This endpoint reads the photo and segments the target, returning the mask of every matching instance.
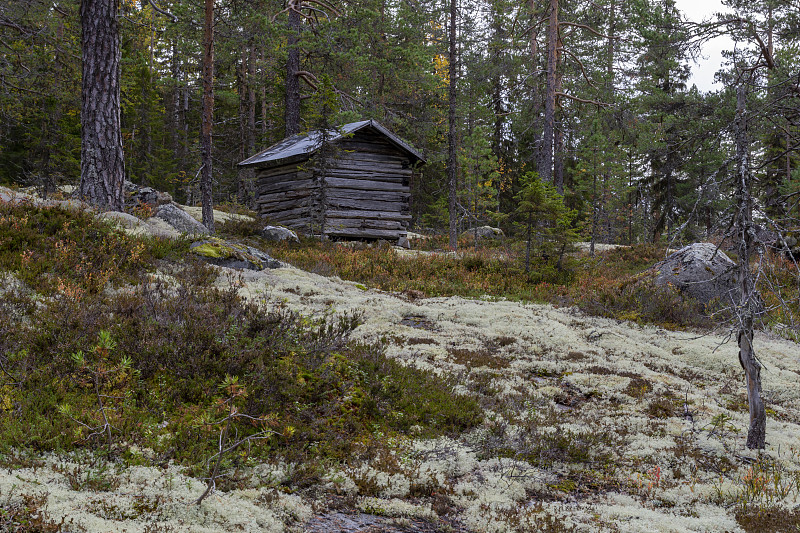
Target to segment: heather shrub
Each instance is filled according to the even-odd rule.
[[[671,285],[657,286],[646,276],[635,276],[616,280],[600,277],[592,280],[585,278],[577,285],[584,286],[585,290],[576,292],[574,301],[581,309],[590,314],[659,325],[669,328],[698,327],[713,327],[713,321],[705,311],[702,304],[682,294]]]
[[[510,248],[486,247],[464,248],[457,257],[443,253],[400,256],[390,247],[353,247],[305,239],[301,244],[277,243],[270,249],[275,257],[300,268],[326,275],[334,275],[388,291],[419,291],[428,296],[452,296],[480,297],[485,295],[518,299],[541,301],[537,293],[537,285],[542,283],[561,284],[569,282],[574,274],[574,260],[566,258],[561,268],[557,268],[555,261],[535,260],[530,272],[526,272],[518,251]]]
[[[524,272],[525,243],[518,241],[499,247],[468,248],[455,257],[445,254],[426,254],[407,257],[399,256],[389,247],[349,247],[306,239],[302,244],[282,243],[272,248],[276,256],[299,267],[325,275],[332,275],[390,291],[419,291],[428,296],[444,296],[457,295],[471,297],[490,296],[550,303],[558,305],[576,305],[587,313],[646,323],[653,323],[673,328],[686,327],[708,327],[714,324],[698,303],[686,298],[672,287],[656,287],[638,275],[664,257],[664,250],[653,245],[642,245],[618,248],[590,258],[563,257],[559,266],[556,259],[532,258],[530,272]]]
[[[222,222],[217,225],[216,229],[219,234],[231,237],[235,237],[244,238],[258,236],[266,224],[264,220],[257,216],[241,219],[230,218]]]
[[[72,212],[59,207],[35,208],[24,205],[0,204],[0,272],[12,272],[17,279],[38,292],[48,295],[59,293],[78,299],[101,291],[108,285],[137,281],[149,270],[155,268],[156,260],[180,256],[188,247],[188,242],[157,239],[132,239],[110,224],[96,220],[90,212]]]
[[[244,300],[238,296],[235,279],[227,291],[211,287],[219,271],[183,253],[186,245],[131,238],[85,215],[58,210],[0,206],[6,218],[0,221],[28,235],[27,242],[16,235],[0,241],[0,266],[24,282],[15,290],[7,278],[8,295],[0,299],[0,310],[9,320],[0,321],[0,452],[22,447],[38,450],[102,449],[125,458],[128,444],[152,451],[148,460],[161,462],[172,459],[194,467],[196,473],[207,473],[205,461],[215,454],[223,413],[219,406],[229,400],[232,381],[246,394],[236,394],[236,417],[230,429],[240,438],[264,434],[224,460],[223,471],[235,470],[251,459],[277,453],[297,459],[309,456],[346,460],[355,449],[371,444],[377,427],[386,436],[419,425],[425,434],[455,433],[479,423],[481,414],[475,401],[452,394],[452,385],[426,372],[403,367],[384,356],[382,346],[353,343],[347,337],[361,323],[358,315],[335,315],[314,319],[297,314],[280,305]],[[47,247],[68,240],[70,244],[55,265]],[[69,283],[68,290],[46,279],[50,270]],[[20,269],[23,254],[29,271],[40,273],[41,280]],[[92,264],[72,271],[63,265]],[[95,267],[109,274],[99,278]]]

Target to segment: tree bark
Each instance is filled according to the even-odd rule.
[[[214,40],[213,29],[215,0],[205,0],[205,10],[202,72],[203,88],[201,136],[202,170],[200,185],[202,200],[202,222],[210,232],[214,232],[212,185],[213,174],[212,149],[213,113],[214,104],[213,83],[214,76],[213,55]]]
[[[236,70],[236,80],[238,100],[239,140],[239,159],[242,160],[249,156],[246,142],[247,128],[247,79],[247,50],[242,48],[240,58]],[[238,190],[237,192],[240,196],[242,192],[241,185],[241,180],[238,184]]]
[[[456,23],[457,9],[456,0],[450,0],[449,40],[449,81],[448,104],[448,158],[447,162],[449,222],[449,245],[454,251],[457,247],[457,189],[456,126],[456,99],[457,67],[456,44]]]
[[[592,194],[592,219],[591,228],[590,251],[590,256],[595,257],[595,248],[597,237],[598,216],[599,206],[598,208],[597,181],[597,171],[592,172],[593,177]],[[592,169],[596,170],[596,149],[593,150],[592,163]]]
[[[542,135],[539,130],[541,122],[540,116],[541,106],[541,97],[539,92],[538,73],[531,86],[532,114],[534,122],[533,127],[534,142],[533,163],[537,172],[539,172],[543,152],[542,143]],[[536,20],[538,12],[536,4],[536,0],[529,0],[529,7],[531,14],[530,27],[530,52],[532,61],[531,65],[533,72],[538,72],[539,68],[539,50],[537,20]]]
[[[297,73],[300,69],[300,52],[299,45],[301,26],[301,15],[295,8],[295,2],[290,1],[290,8],[288,12],[288,29],[289,33],[287,45],[288,52],[286,69],[285,130],[286,138],[299,133],[300,129],[300,104],[301,100],[299,80]]]
[[[503,103],[503,83],[502,79],[503,69],[503,58],[502,49],[505,36],[505,32],[502,23],[501,15],[493,4],[491,12],[492,20],[491,26],[492,28],[492,36],[491,59],[493,72],[492,73],[492,104],[494,115],[494,123],[491,150],[497,161],[501,162],[503,155],[503,136],[505,121],[505,109]]]
[[[558,0],[550,0],[547,36],[547,59],[545,104],[541,159],[539,166],[539,171],[541,179],[548,182],[552,181],[553,171],[553,163],[555,120],[556,93],[557,79],[556,74],[557,66],[558,28],[558,15],[559,5]]]
[[[170,63],[171,67],[171,73],[173,80],[173,86],[171,90],[170,108],[170,132],[174,159],[179,162],[178,169],[183,169],[182,160],[181,138],[179,134],[182,130],[181,110],[182,98],[182,75],[181,62],[178,50],[177,41],[173,39]]]
[[[737,165],[736,182],[736,195],[737,203],[736,224],[738,261],[738,282],[741,292],[741,301],[737,309],[739,358],[741,366],[745,370],[750,420],[746,445],[750,449],[763,449],[765,445],[766,414],[761,392],[760,364],[757,359],[753,347],[754,316],[758,305],[754,281],[750,268],[750,260],[752,255],[754,230],[752,218],[753,202],[751,194],[752,181],[749,166],[749,149],[746,128],[746,95],[744,87],[740,85],[737,89],[737,108],[735,124],[735,134]]]
[[[255,41],[252,38],[249,45],[249,53],[247,67],[247,78],[246,82],[247,90],[247,121],[246,144],[248,157],[253,154],[255,147],[256,109],[256,69],[257,57]]]
[[[123,191],[125,172],[120,113],[120,42],[118,16],[118,2],[114,0],[81,0],[80,13],[82,29],[82,57],[83,63],[82,80],[81,145],[81,177],[79,193],[82,198],[95,205],[105,208],[119,211],[123,209]]]
[[[268,123],[268,105],[266,88],[268,81],[268,76],[267,72],[273,71],[265,66],[267,56],[266,47],[262,47],[259,52],[259,56],[261,61],[260,78],[262,82],[260,89],[261,109],[261,131],[262,143],[272,125]]]
[[[553,138],[553,183],[558,193],[564,195],[564,156],[565,148],[563,122],[563,112],[559,103],[557,95],[554,99]],[[555,86],[554,95],[562,92],[563,86],[563,79],[560,71],[561,55],[560,51],[563,46],[562,40],[557,31],[555,74]]]
[[[243,102],[242,106],[244,111],[241,118],[242,130],[242,151],[246,154],[242,159],[251,156],[255,152],[256,102],[256,48],[252,37],[247,48],[242,54],[243,67],[242,72],[243,87],[239,97]],[[252,202],[253,190],[254,170],[249,167],[239,170],[238,200],[241,205],[248,205]]]

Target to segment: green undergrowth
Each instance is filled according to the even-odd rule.
[[[305,238],[301,243],[269,243],[270,250],[275,257],[308,271],[327,276],[336,276],[382,290],[408,293],[415,296],[435,296],[492,297],[578,307],[588,314],[660,326],[670,329],[707,329],[727,320],[729,315],[714,308],[709,309],[671,286],[657,286],[647,270],[666,257],[664,247],[650,244],[622,247],[599,253],[594,257],[573,254],[562,259],[561,264],[554,257],[532,257],[530,272],[524,270],[524,243],[510,239],[505,244],[490,243],[473,246],[463,243],[457,255],[445,253],[440,247],[446,244],[442,237],[420,242],[420,249],[435,253],[399,254],[389,245],[368,245],[361,243],[334,243]],[[795,323],[800,313],[800,301],[796,294],[798,275],[793,263],[773,254],[767,254],[759,265],[764,275],[758,275],[759,289],[771,312],[763,318],[765,324],[790,337],[796,334],[781,325]],[[235,235],[253,238],[252,228],[246,223],[237,223],[228,227]]]
[[[212,288],[218,272],[184,252],[187,244],[130,238],[83,213],[0,204],[0,274],[3,278],[0,320],[0,453],[11,454],[20,449],[36,451],[90,449],[144,464],[162,464],[171,460],[191,467],[196,475],[208,475],[220,442],[232,447],[220,463],[219,472],[228,472],[277,454],[290,460],[346,460],[355,452],[381,444],[384,436],[414,431],[423,436],[458,433],[479,423],[482,417],[476,401],[452,394],[453,385],[425,371],[404,367],[384,356],[382,346],[350,342],[349,333],[361,322],[358,315],[329,315],[315,320],[267,302],[246,301],[238,296],[236,278],[227,290]]]
[[[99,292],[109,285],[116,286],[126,282],[134,283],[156,268],[159,260],[172,259],[182,256],[188,248],[188,241],[145,238],[132,239],[110,225],[95,219],[91,212],[66,210],[59,207],[40,208],[2,203],[0,207],[0,272],[12,272],[16,278],[41,295],[66,294],[79,299]]]
[[[397,292],[418,291],[428,296],[449,296],[480,297],[485,295],[533,301],[544,301],[540,284],[568,284],[574,275],[573,260],[566,260],[561,267],[557,267],[555,261],[543,260],[535,262],[529,273],[525,271],[521,262],[501,250],[488,248],[464,249],[457,259],[445,253],[437,253],[412,256],[400,256],[388,245],[367,246],[363,245],[348,246],[305,238],[301,244],[285,243],[273,245],[271,250],[275,257],[302,269],[328,276],[334,275],[384,290]]]
[[[781,507],[776,506],[774,507],[749,507],[737,508],[735,516],[738,523],[746,533],[787,532],[800,530],[800,512],[796,509],[789,510]]]
[[[493,297],[579,307],[589,314],[658,325],[672,329],[712,327],[713,323],[698,303],[683,296],[673,287],[655,287],[652,282],[639,274],[665,257],[663,249],[649,244],[616,249],[591,257],[565,257],[559,266],[555,258],[533,258],[530,273],[523,270],[524,258],[523,243],[462,248],[458,257],[442,253],[400,256],[389,246],[344,245],[307,239],[300,244],[284,243],[271,246],[272,253],[278,258],[303,269],[327,276],[333,275],[387,291],[406,292],[411,291],[427,296]],[[440,241],[435,240],[424,243],[422,248],[434,248]]]

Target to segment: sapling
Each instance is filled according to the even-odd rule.
[[[209,476],[206,489],[194,503],[198,506],[216,487],[216,481],[220,476],[220,469],[224,457],[231,453],[244,444],[256,440],[263,439],[279,434],[270,427],[274,425],[274,419],[268,416],[262,416],[256,417],[240,412],[241,403],[247,398],[248,392],[244,385],[239,384],[238,376],[231,376],[227,375],[220,387],[225,393],[227,397],[218,399],[213,407],[216,412],[224,414],[223,418],[215,421],[203,421],[203,425],[212,425],[220,427],[217,453],[210,457],[207,462],[210,466]],[[246,421],[260,429],[256,433],[239,438],[234,426],[237,421]],[[281,434],[288,437],[294,432],[293,428],[287,427]]]
[[[79,351],[72,354],[71,358],[76,367],[77,382],[82,386],[93,390],[97,405],[95,412],[99,414],[101,424],[94,426],[86,423],[73,416],[72,408],[66,404],[59,406],[60,413],[87,429],[90,433],[86,436],[86,440],[99,435],[105,435],[108,453],[112,451],[113,440],[112,433],[113,426],[110,419],[110,412],[115,409],[109,406],[109,402],[123,400],[130,389],[131,381],[138,376],[138,371],[132,368],[132,360],[128,357],[122,357],[119,362],[112,362],[110,355],[117,346],[109,331],[99,331],[98,342],[88,354]],[[86,415],[81,412],[76,415]],[[91,415],[87,418],[95,418]]]

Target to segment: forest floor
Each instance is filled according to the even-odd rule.
[[[206,485],[177,464],[151,457],[152,451],[130,446],[127,454],[142,457],[141,465],[107,461],[89,450],[3,455],[0,473],[0,525],[14,515],[27,517],[29,531],[211,532],[226,531],[388,532],[681,531],[759,532],[795,530],[800,523],[800,411],[800,346],[767,333],[758,333],[754,343],[764,368],[762,375],[768,414],[766,450],[756,453],[745,448],[748,415],[744,381],[735,346],[726,331],[673,331],[650,325],[588,315],[572,307],[556,307],[497,298],[432,297],[373,289],[362,284],[290,267],[259,271],[238,271],[215,267],[217,288],[236,289],[243,298],[265,305],[277,304],[311,317],[361,314],[361,323],[351,334],[351,340],[383,345],[386,355],[404,365],[430,371],[453,385],[462,398],[477,398],[485,416],[479,425],[463,433],[425,439],[415,433],[384,435],[376,425],[374,437],[385,444],[374,456],[316,465],[318,475],[305,479],[297,473],[308,466],[279,458],[247,468],[233,488],[220,488],[199,505],[192,504]]]
[[[741,531],[748,515],[772,513],[766,523],[799,518],[794,510],[800,493],[800,391],[795,387],[800,373],[800,346],[764,333],[755,339],[764,368],[764,389],[770,411],[767,449],[760,455],[744,448],[748,419],[745,391],[736,346],[723,331],[710,333],[680,332],[586,315],[574,309],[489,299],[437,298],[417,299],[364,288],[356,284],[288,268],[243,275],[241,293],[248,297],[265,294],[307,314],[364,311],[364,323],[353,334],[367,341],[386,339],[388,355],[407,364],[455,378],[464,394],[478,395],[487,414],[484,426],[458,438],[398,443],[398,452],[407,462],[399,471],[374,465],[358,467],[356,476],[372,476],[371,494],[359,496],[388,514],[409,515],[409,511],[391,511],[398,498],[407,503],[419,486],[448,500],[448,506],[430,495],[415,504],[420,516],[430,515],[429,505],[438,505],[443,516],[455,516],[470,531],[550,530],[687,531]],[[750,531],[766,531],[761,521]],[[353,471],[341,475],[353,479]]]
[[[585,315],[575,310],[491,299],[431,298],[415,300],[289,267],[258,272],[220,270],[219,286],[238,285],[242,296],[277,300],[307,315],[364,312],[364,322],[353,334],[366,341],[384,340],[389,357],[455,379],[461,392],[479,397],[486,414],[485,423],[467,434],[431,440],[399,439],[390,454],[367,464],[332,465],[325,484],[288,493],[273,490],[293,464],[262,465],[253,476],[262,482],[249,489],[215,493],[199,507],[189,504],[204,486],[175,467],[138,467],[119,472],[95,459],[87,477],[115,476],[115,490],[108,492],[87,490],[87,483],[77,483],[69,477],[79,459],[54,456],[40,458],[27,467],[0,471],[0,493],[7,502],[17,494],[45,497],[47,514],[94,531],[415,531],[779,531],[778,523],[798,524],[797,501],[800,496],[800,391],[796,386],[800,369],[800,347],[770,335],[757,335],[756,345],[764,366],[764,387],[769,413],[767,449],[759,455],[744,448],[748,415],[736,348],[723,333],[678,332]],[[133,521],[134,510],[154,509]]]

